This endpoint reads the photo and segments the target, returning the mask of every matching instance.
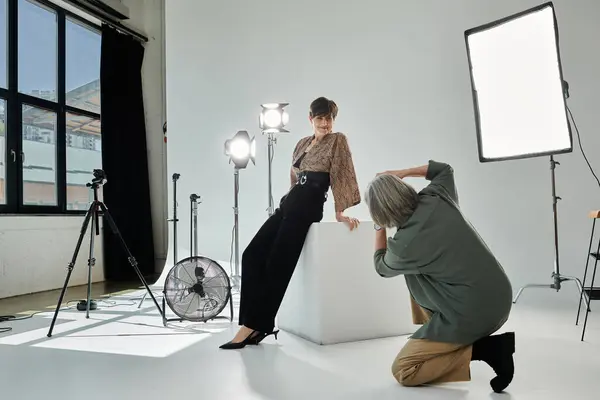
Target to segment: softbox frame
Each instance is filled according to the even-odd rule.
[[[464,35],[470,74],[479,159],[481,163],[488,162],[510,160],[569,153],[573,151],[573,140],[567,112],[566,95],[566,82],[564,81],[560,53],[558,25],[553,3],[547,2],[540,5],[465,31]],[[553,29],[553,44],[535,42],[537,35],[545,35]],[[510,36],[525,23],[526,18],[530,35]],[[544,97],[547,107],[532,110],[532,104]],[[553,26],[549,25],[541,13],[551,13]],[[539,70],[530,70],[537,62]],[[506,63],[502,67],[496,68],[501,61]],[[535,93],[528,92],[528,83]],[[500,41],[501,36],[511,42]],[[476,44],[485,41],[486,45]],[[531,52],[522,52],[529,48]],[[549,92],[540,92],[549,88]]]

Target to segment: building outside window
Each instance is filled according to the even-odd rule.
[[[93,196],[86,184],[93,178],[92,170],[102,168],[100,107],[100,65],[101,35],[98,28],[77,16],[71,14],[50,3],[32,0],[0,1],[0,213],[40,213],[61,214],[86,211]]]

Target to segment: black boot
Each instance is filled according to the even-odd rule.
[[[494,392],[500,393],[511,383],[514,373],[514,364],[513,355],[515,351],[515,336],[514,332],[511,332],[503,334],[485,337],[475,342],[472,347],[472,361],[485,361],[493,370],[498,375],[489,382]]]

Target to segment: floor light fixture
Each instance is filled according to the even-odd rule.
[[[554,267],[551,284],[527,284],[519,290],[513,301],[515,304],[524,289],[530,287],[550,288],[560,291],[562,282],[571,281],[577,283],[580,293],[584,292],[579,278],[562,275],[560,271],[557,218],[557,202],[561,198],[556,196],[555,169],[559,164],[553,156],[573,152],[572,134],[567,112],[568,84],[563,80],[556,15],[552,2],[548,2],[493,22],[465,31],[465,40],[470,71],[479,157],[480,163],[548,156],[550,163],[553,213],[554,221]]]
[[[289,131],[285,128],[289,121],[289,115],[284,108],[290,104],[288,103],[269,103],[261,105],[262,109],[259,118],[259,126],[263,135],[266,135],[268,139],[268,207],[268,215],[271,216],[274,212],[274,202],[272,192],[272,164],[274,152],[274,145],[277,141],[276,134],[289,133]]]

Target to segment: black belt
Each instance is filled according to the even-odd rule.
[[[308,185],[313,186],[326,191],[329,189],[330,181],[330,177],[329,173],[325,172],[304,171],[297,174],[297,185]]]

